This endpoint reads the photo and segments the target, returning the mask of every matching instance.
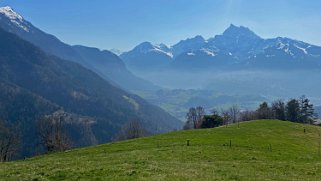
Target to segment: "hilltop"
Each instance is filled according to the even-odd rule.
[[[20,161],[0,164],[0,178],[7,180],[62,180],[66,179],[71,180],[172,180],[291,180],[321,180],[321,158],[318,152],[321,128],[319,127],[274,120],[261,120],[241,123],[239,128],[235,125],[210,129],[185,131],[181,131],[150,137],[72,150],[64,153],[51,154]],[[186,141],[191,140],[188,147]]]

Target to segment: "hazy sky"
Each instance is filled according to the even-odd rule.
[[[103,49],[108,49],[115,48],[123,50],[127,50],[144,41],[150,41],[156,43],[163,43],[171,45],[183,39],[197,35],[201,35],[208,38],[221,33],[232,23],[236,25],[242,25],[248,27],[261,36],[265,38],[280,36],[284,36],[305,41],[314,44],[321,45],[321,0],[0,0],[0,6],[8,5],[17,11],[26,19],[41,29],[47,32],[55,35],[63,41],[70,44],[80,44],[90,46],[94,46]]]

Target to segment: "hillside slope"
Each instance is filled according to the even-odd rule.
[[[93,118],[95,123],[90,126],[98,142],[103,143],[109,141],[118,131],[123,124],[131,120],[139,120],[148,131],[152,133],[156,133],[167,132],[181,127],[182,122],[176,119],[161,109],[155,106],[150,104],[138,96],[128,93],[112,85],[93,72],[73,62],[64,60],[54,56],[49,56],[40,49],[12,34],[5,31],[0,28],[0,99],[0,118],[8,121],[11,123],[24,123],[22,129],[24,139],[35,134],[35,124],[39,117],[62,108],[66,112]],[[32,137],[28,140],[23,140],[23,150],[27,149],[25,144],[35,144],[36,137]],[[27,156],[25,150],[23,156]],[[29,145],[32,149],[34,145]]]
[[[321,131],[320,127],[299,124],[274,120],[262,120],[241,123],[239,128],[235,125],[211,129],[202,130],[182,131],[151,137],[115,143],[74,150],[64,153],[51,154],[21,161],[0,164],[0,178],[7,180],[30,180],[35,179],[40,180],[44,179],[55,180],[77,180],[81,179],[90,180],[321,180],[321,158],[318,154],[318,147],[320,140],[319,134]],[[190,146],[186,146],[186,140],[190,140]]]

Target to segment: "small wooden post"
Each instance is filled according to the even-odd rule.
[[[304,133],[306,133],[306,128],[304,128]]]
[[[230,139],[229,146],[232,147],[232,141]]]
[[[321,155],[320,148],[321,146],[320,139],[319,142],[319,152],[318,150],[319,154],[319,158]]]
[[[319,131],[319,150],[318,148],[319,158],[321,155],[321,133]]]
[[[190,146],[190,140],[187,140],[187,146]]]
[[[269,146],[269,151],[272,152],[272,147],[270,143]]]

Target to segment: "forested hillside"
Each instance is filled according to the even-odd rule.
[[[36,123],[43,115],[52,113],[59,110],[71,114],[88,117],[94,121],[90,122],[90,127],[98,143],[104,143],[110,140],[118,131],[122,125],[129,121],[134,120],[140,121],[147,130],[152,133],[158,133],[170,131],[181,127],[181,122],[159,108],[148,103],[139,97],[128,93],[120,89],[115,87],[93,72],[76,63],[64,60],[54,56],[49,56],[40,49],[12,34],[0,29],[0,77],[1,88],[0,97],[2,97],[0,104],[0,118],[5,120],[10,123],[22,124],[21,128],[23,143],[23,155],[29,155],[35,152],[34,148],[37,144],[36,133]],[[82,145],[75,139],[75,146]]]

